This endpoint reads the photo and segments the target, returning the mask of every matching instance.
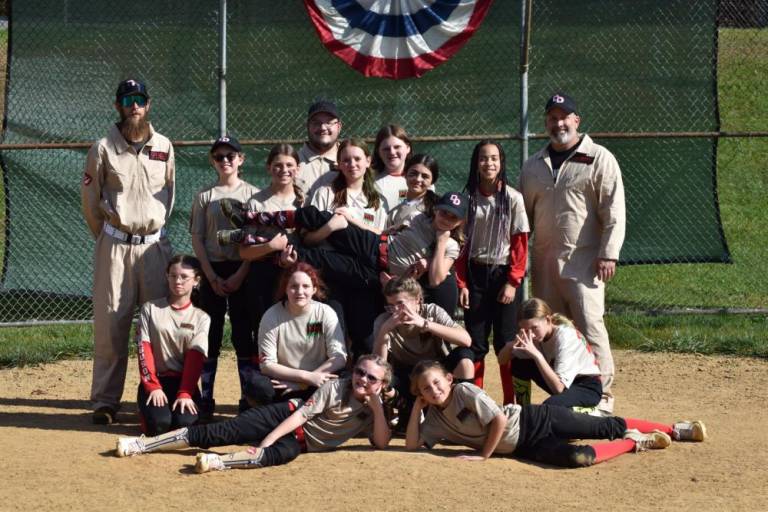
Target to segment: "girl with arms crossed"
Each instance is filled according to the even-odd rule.
[[[507,405],[501,408],[481,389],[469,383],[454,384],[452,376],[437,361],[426,361],[417,365],[411,374],[412,390],[417,397],[407,429],[406,448],[412,450],[425,446],[429,448],[443,440],[477,449],[478,455],[460,455],[464,460],[483,461],[495,453],[512,456],[561,467],[580,467],[589,466],[629,452],[669,447],[672,439],[679,441],[703,441],[707,435],[702,421],[680,422],[671,425],[621,417],[598,417],[577,413],[563,407],[544,405]],[[587,445],[570,444],[569,439],[610,439],[610,442]],[[420,424],[422,410],[425,416]]]

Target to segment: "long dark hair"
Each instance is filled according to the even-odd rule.
[[[381,197],[375,186],[375,182],[371,167],[369,167],[364,174],[362,190],[367,200],[368,208],[377,209],[381,206]],[[346,178],[340,170],[338,174],[334,179],[331,185],[334,195],[332,207],[343,207],[347,205],[347,185]],[[362,139],[354,138],[349,138],[342,141],[338,149],[339,160],[341,157],[341,153],[348,147],[356,147],[361,149],[367,157],[371,157],[367,144]]]
[[[413,154],[407,159],[405,167],[405,174],[406,180],[408,171],[413,165],[422,165],[428,169],[432,175],[432,185],[436,184],[439,178],[439,166],[437,160],[433,157],[427,154],[418,153],[420,154]],[[435,192],[428,189],[424,197],[425,214],[432,217],[434,213],[434,206],[439,198]]]
[[[295,160],[297,167],[297,171],[300,164],[300,158],[296,150],[292,145],[284,143],[279,143],[272,147],[266,159],[266,165],[268,169],[277,156],[287,156]],[[304,202],[304,196],[301,190],[297,185],[294,179],[293,188],[295,197],[294,204],[297,208],[302,206]]]
[[[494,140],[484,139],[477,143],[473,150],[471,158],[469,175],[463,191],[469,195],[469,209],[466,227],[466,232],[468,239],[466,250],[471,254],[477,205],[477,194],[480,193],[479,188],[480,180],[478,166],[478,162],[480,151],[484,146],[493,145],[498,149],[500,160],[500,171],[497,179],[500,186],[494,193],[495,199],[495,207],[487,229],[494,231],[493,239],[498,240],[509,236],[511,218],[509,212],[509,201],[506,189],[508,182],[506,170],[506,157],[502,146]],[[496,243],[494,251],[501,245]]]

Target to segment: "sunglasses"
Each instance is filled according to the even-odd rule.
[[[367,372],[361,368],[357,367],[353,371],[354,375],[363,378],[370,384],[375,384],[383,380]]]
[[[216,154],[212,155],[213,160],[220,163],[226,160],[230,162],[232,162],[237,158],[238,154],[233,152],[232,153],[222,154]]]
[[[147,98],[142,95],[128,95],[124,96],[120,99],[121,106],[125,108],[131,107],[135,103],[140,107],[146,106],[147,102]]]

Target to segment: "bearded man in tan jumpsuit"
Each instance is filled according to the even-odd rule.
[[[89,151],[81,188],[82,210],[88,227],[95,239],[93,307],[94,323],[94,357],[91,396],[94,410],[93,423],[108,424],[115,421],[123,391],[127,367],[129,331],[136,307],[147,301],[163,297],[167,293],[166,266],[172,254],[171,245],[165,235],[165,225],[173,207],[175,174],[174,151],[169,139],[155,132],[149,122],[150,99],[145,85],[137,80],[125,80],[118,85],[115,105],[121,121],[112,126],[107,136],[94,144]]]
[[[549,98],[545,108],[545,125],[551,143],[528,159],[521,170],[520,187],[533,234],[532,261],[533,294],[544,300],[556,311],[569,317],[588,340],[601,371],[603,398],[597,408],[605,414],[613,413],[613,395],[611,391],[614,375],[614,365],[607,332],[603,319],[605,304],[605,284],[615,273],[626,225],[624,190],[619,166],[614,156],[605,148],[594,143],[588,135],[577,133],[581,118],[577,115],[575,100],[560,92]]]

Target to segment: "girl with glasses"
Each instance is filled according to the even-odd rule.
[[[185,255],[176,255],[170,261],[166,269],[168,292],[166,297],[146,303],[142,306],[136,328],[137,350],[140,374],[137,398],[142,432],[152,436],[162,434],[173,428],[185,427],[197,423],[200,394],[197,386],[208,349],[210,319],[206,313],[192,304],[192,293],[201,282],[201,269],[197,258]]]
[[[284,402],[250,409],[225,422],[188,427],[154,437],[130,437],[117,439],[117,456],[122,457],[158,451],[177,450],[192,447],[208,448],[217,446],[254,444],[246,450],[227,454],[198,453],[195,468],[198,473],[236,468],[257,468],[289,463],[303,452],[317,452],[335,449],[351,438],[361,434],[367,435],[375,449],[385,449],[388,445],[391,435],[380,395],[390,382],[391,372],[389,364],[379,356],[365,355],[359,358],[350,377],[327,381],[302,405],[297,401]]]
[[[222,344],[225,315],[229,314],[231,326],[231,340],[237,354],[238,368],[248,363],[255,353],[254,327],[249,315],[252,308],[247,283],[251,263],[241,260],[236,247],[219,245],[216,232],[229,226],[228,220],[222,214],[220,203],[221,199],[248,200],[259,190],[240,178],[241,168],[245,160],[240,143],[232,136],[223,136],[214,142],[209,152],[209,159],[217,174],[217,182],[198,192],[192,206],[190,229],[193,249],[201,265],[204,277],[201,287],[201,308],[208,313],[211,319],[211,327],[208,340],[209,354],[203,368],[200,417],[206,421],[211,419],[215,410],[214,388],[218,359]]]
[[[407,424],[414,398],[410,391],[410,374],[414,366],[424,360],[441,360],[460,381],[469,381],[474,377],[473,354],[470,348],[471,339],[467,331],[452,319],[444,309],[434,304],[424,303],[421,286],[415,279],[408,277],[391,279],[384,287],[384,295],[387,303],[386,312],[377,317],[374,327],[375,338],[374,353],[388,360],[392,366],[394,375],[393,385],[401,398],[398,403],[398,425],[404,431]]]

